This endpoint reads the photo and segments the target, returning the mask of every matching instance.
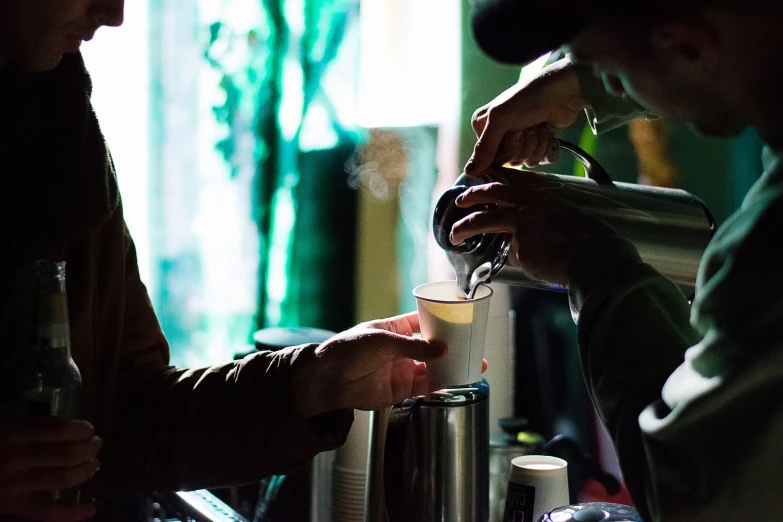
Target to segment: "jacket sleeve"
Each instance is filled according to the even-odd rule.
[[[661,397],[661,390],[667,379],[682,362],[686,349],[698,340],[698,336],[689,323],[689,309],[687,301],[676,286],[641,261],[633,246],[622,239],[617,238],[599,245],[583,257],[570,277],[569,299],[578,327],[578,337],[583,370],[589,393],[599,415],[614,444],[625,482],[640,513],[645,514],[645,469],[647,465],[642,433],[637,420],[642,411]]]
[[[780,520],[783,516],[782,478],[783,454],[779,443],[783,429],[783,346],[780,341],[780,325],[783,320],[783,283],[778,274],[783,248],[776,239],[783,222],[783,189],[760,191],[718,231],[704,256],[692,315],[679,289],[642,262],[630,246],[621,240],[606,242],[585,255],[572,274],[571,303],[578,320],[579,344],[588,388],[605,427],[612,438],[631,497],[645,520],[700,522],[730,520]]]
[[[353,418],[353,411],[334,412],[306,421],[294,406],[289,385],[292,366],[301,354],[315,349],[317,345],[304,345],[273,353],[261,352],[230,363],[200,369],[180,369],[169,366],[168,346],[139,275],[133,243],[126,228],[125,311],[112,441],[108,441],[102,455],[104,480],[108,486],[119,489],[184,490],[250,482],[270,475],[288,472],[305,465],[320,451],[333,449],[344,442]]]

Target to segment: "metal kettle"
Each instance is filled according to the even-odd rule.
[[[552,184],[548,189],[556,196],[577,207],[586,213],[602,220],[635,245],[642,259],[678,285],[686,296],[692,296],[701,257],[716,228],[715,220],[703,200],[683,190],[614,182],[596,160],[575,145],[560,140],[561,148],[574,156],[585,169],[586,177],[539,173]],[[507,262],[511,242],[509,234],[487,234],[469,239],[458,245],[453,245],[450,240],[451,227],[459,220],[476,210],[456,207],[455,199],[470,187],[484,182],[463,174],[440,197],[433,214],[433,232],[438,245],[445,251],[450,263],[455,270],[460,287],[467,295],[471,287],[471,278],[537,288],[553,288],[528,278],[521,270]]]
[[[456,522],[489,522],[489,387],[484,379],[471,385],[444,389],[424,396],[407,399],[389,412],[374,412],[371,435],[365,517],[368,522],[430,522],[437,520]]]

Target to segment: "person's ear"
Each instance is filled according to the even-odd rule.
[[[650,44],[655,53],[663,60],[672,65],[678,64],[690,68],[698,68],[704,70],[713,70],[717,65],[719,57],[719,42],[717,37],[706,27],[695,22],[667,22],[654,29],[650,35]]]

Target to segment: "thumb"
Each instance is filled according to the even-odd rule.
[[[379,341],[376,349],[384,355],[404,357],[421,361],[427,361],[436,359],[444,355],[447,351],[447,347],[444,343],[437,341],[430,341],[420,338],[411,337],[390,332],[386,332]]]
[[[492,166],[498,153],[501,143],[507,131],[509,130],[500,117],[489,112],[486,119],[486,123],[480,136],[475,144],[474,151],[465,168],[465,173],[470,176],[478,177]]]

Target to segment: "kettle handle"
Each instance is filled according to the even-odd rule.
[[[588,178],[594,181],[599,185],[610,186],[615,186],[608,174],[595,158],[591,156],[581,148],[569,142],[562,140],[556,139],[562,149],[572,154],[575,158],[583,167]]]
[[[386,435],[384,461],[384,493],[387,517],[388,522],[404,522],[410,520],[407,500],[409,496],[409,491],[405,491],[406,486],[405,475],[405,456],[408,427],[413,409],[418,405],[416,398],[408,398],[403,403],[393,407],[389,417]]]

